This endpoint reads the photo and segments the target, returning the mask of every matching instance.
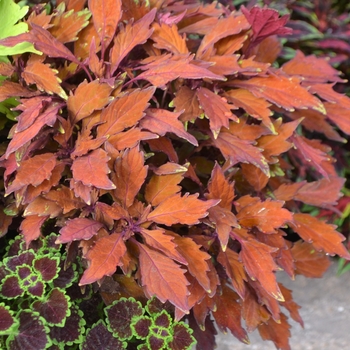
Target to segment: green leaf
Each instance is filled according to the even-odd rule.
[[[21,7],[12,0],[0,0],[0,39],[18,35],[24,33],[28,31],[28,25],[22,22],[20,23],[16,23],[27,14],[29,7],[27,6]],[[0,45],[0,51],[2,56],[8,55],[12,55],[21,54],[27,52],[31,52],[41,54],[41,52],[36,50],[32,44],[28,42],[24,42],[11,47],[7,47]]]

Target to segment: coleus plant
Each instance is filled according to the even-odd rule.
[[[344,142],[343,134],[349,134],[348,114],[350,99],[334,90],[332,84],[342,81],[339,74],[325,59],[299,54],[278,69],[274,64],[282,47],[275,35],[292,33],[285,25],[287,18],[272,9],[255,7],[234,12],[216,3],[206,5],[194,0],[170,1],[67,0],[57,2],[57,7],[34,5],[27,14],[11,1],[12,27],[22,18],[21,31],[3,36],[0,45],[13,50],[8,58],[2,58],[0,96],[5,113],[1,115],[2,133],[11,140],[2,142],[3,194],[0,232],[4,237],[8,230],[19,229],[28,248],[51,228],[58,234],[54,244],[66,244],[66,266],[80,258],[84,270],[78,281],[82,288],[91,288],[108,305],[118,300],[137,309],[153,297],[170,306],[166,313],[158,312],[169,320],[167,334],[150,310],[142,320],[150,325],[149,332],[142,337],[132,320],[129,331],[150,346],[148,333],[162,338],[159,349],[169,346],[179,320],[188,320],[199,349],[213,349],[215,345],[215,323],[220,331],[229,331],[242,342],[249,343],[247,331],[258,329],[263,339],[272,340],[277,348],[289,349],[290,325],[281,307],[285,308],[293,319],[303,324],[290,291],[276,280],[275,271],[284,270],[292,279],[297,274],[320,278],[329,266],[328,254],[350,259],[350,255],[342,243],[344,236],[332,225],[300,210],[302,203],[328,210],[337,204],[344,181],[336,172],[331,148],[312,136],[313,130],[336,142]],[[102,315],[88,334],[112,332]],[[192,345],[191,334],[184,325],[187,341],[184,346]],[[28,276],[39,275],[29,263]],[[293,233],[300,239],[293,243],[288,239]],[[37,280],[29,280],[31,288]],[[244,318],[246,329],[240,324]]]
[[[77,287],[80,265],[76,264],[64,265],[67,253],[61,253],[60,245],[54,244],[57,239],[56,233],[37,240],[27,248],[23,237],[19,236],[10,241],[0,267],[0,347],[8,349],[73,349],[79,347],[83,349],[141,349],[190,349],[195,342],[191,329],[183,321],[175,322],[168,312],[156,298],[148,300],[145,306],[133,298],[120,297],[105,308],[102,298],[92,298],[91,287],[82,294]]]

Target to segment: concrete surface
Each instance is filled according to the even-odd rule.
[[[304,321],[304,329],[289,317],[289,322],[292,326],[290,344],[292,350],[343,350],[350,349],[350,271],[340,276],[336,276],[336,270],[337,266],[335,262],[322,279],[309,279],[302,276],[297,276],[295,281],[290,280],[288,276],[284,273],[278,273],[278,280],[284,284],[287,288],[293,290],[293,299],[302,307],[299,311]],[[230,334],[226,335],[220,334],[217,338],[217,350],[272,350],[276,349],[273,343],[261,340],[258,332],[255,331],[249,335],[251,345],[246,345],[240,342]]]

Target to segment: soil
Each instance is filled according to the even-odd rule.
[[[302,276],[297,276],[294,282],[284,273],[278,273],[277,277],[279,282],[283,283],[287,288],[293,290],[293,299],[302,307],[299,311],[304,322],[304,330],[300,325],[289,318],[289,322],[292,326],[290,344],[292,350],[339,350],[350,349],[350,271],[340,276],[336,275],[337,264],[334,262],[322,279],[309,279]],[[275,350],[276,348],[272,342],[268,341],[263,341],[260,337],[258,332],[255,331],[249,335],[250,341],[250,345],[246,345],[240,342],[230,334],[225,335],[221,333],[217,338],[217,350]]]

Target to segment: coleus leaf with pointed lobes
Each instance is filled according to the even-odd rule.
[[[244,230],[240,229],[240,230],[235,229],[233,232],[233,236],[241,243],[242,249],[240,253],[239,252],[240,259],[243,263],[246,271],[249,276],[253,281],[257,280],[265,291],[274,298],[280,301],[284,301],[283,296],[278,286],[274,272],[274,271],[279,270],[279,268],[274,261],[271,254],[277,250],[277,248],[273,248],[254,239],[252,235],[247,234]],[[264,265],[264,269],[260,268]]]
[[[230,132],[225,130],[222,130],[216,139],[212,139],[214,144],[222,153],[226,159],[230,160],[231,164],[234,165],[241,162],[244,163],[252,164],[259,168],[269,177],[269,167],[267,162],[265,158],[262,153],[262,149],[252,145],[253,142],[246,140],[241,139]]]
[[[279,107],[293,112],[295,108],[304,109],[310,108],[319,111],[324,114],[327,114],[323,104],[319,99],[308,92],[308,90],[300,85],[300,79],[296,77],[287,77],[281,74],[276,74],[265,77],[254,77],[248,80],[234,80],[229,83],[241,88],[247,89],[257,97],[259,98],[263,98]]]
[[[259,198],[247,195],[238,199],[235,203],[236,208],[238,212],[236,216],[240,225],[251,228],[252,227],[257,227],[262,232],[266,234],[272,234],[276,232],[276,229],[293,220],[293,216],[291,212],[283,208],[284,202],[282,201],[272,200],[269,198],[262,202]]]
[[[107,48],[113,39],[118,24],[122,14],[122,10],[121,8],[122,2],[119,0],[89,0],[88,4],[93,18],[93,22],[96,30],[104,47]]]
[[[61,81],[57,76],[58,71],[49,67],[50,66],[41,62],[41,58],[36,57],[32,55],[22,73],[22,76],[28,85],[32,84],[36,84],[37,88],[41,91],[45,91],[49,94],[57,94],[64,99],[68,99],[66,93],[60,85]]]
[[[74,95],[70,95],[67,101],[67,105],[70,116],[73,123],[76,123],[82,119],[91,115],[93,111],[102,109],[106,105],[114,98],[110,96],[112,89],[108,84],[95,80],[89,83],[85,80],[76,88]]]
[[[26,216],[21,223],[20,228],[26,242],[27,249],[32,241],[38,239],[41,234],[41,228],[44,223],[48,218],[48,216],[44,216],[33,215],[29,216]]]
[[[164,88],[167,83],[178,78],[191,79],[201,79],[206,78],[219,81],[226,80],[226,78],[222,76],[213,73],[207,69],[190,62],[193,61],[193,56],[177,55],[165,55],[167,56],[156,57],[152,57],[151,60],[146,61],[144,65],[137,68],[144,70],[144,72],[134,78],[134,80],[147,80],[153,85],[160,88]]]
[[[199,223],[199,219],[206,217],[208,214],[207,210],[212,207],[218,204],[221,200],[212,200],[202,201],[198,199],[198,195],[189,195],[187,192],[182,198],[180,194],[176,194],[164,200],[147,216],[147,220],[170,226],[177,223],[192,225]]]
[[[119,33],[114,39],[114,43],[110,52],[111,72],[112,75],[118,68],[123,59],[130,53],[130,51],[138,45],[146,42],[148,38],[152,35],[153,29],[148,28],[154,20],[156,13],[157,12],[153,9],[135,23],[128,22],[125,27],[122,27]],[[98,4],[98,0],[94,1]]]
[[[317,206],[324,207],[328,206],[335,205],[340,197],[342,196],[341,192],[340,192],[345,182],[345,178],[335,177],[330,177],[329,179],[325,178],[317,181],[309,182],[303,181],[298,183],[288,184],[282,184],[278,189],[274,191],[274,195],[276,199],[285,201],[294,200],[301,201],[307,204]]]
[[[229,128],[229,120],[233,120],[237,122],[240,120],[231,112],[231,109],[238,109],[233,105],[228,104],[226,99],[214,93],[206,88],[202,87],[197,90],[196,94],[199,101],[200,106],[203,110],[205,115],[209,120],[211,131],[216,139],[222,127]]]
[[[167,132],[173,133],[179,137],[186,140],[192,144],[196,146],[198,145],[196,138],[185,130],[184,125],[178,119],[181,113],[176,113],[163,109],[159,109],[149,108],[146,112],[146,116],[140,121],[140,126],[163,137]]]
[[[118,233],[112,233],[111,235],[103,237],[97,240],[94,246],[90,249],[86,255],[86,257],[90,262],[89,267],[85,270],[83,275],[79,283],[81,285],[90,284],[100,279],[104,276],[111,276],[116,270],[118,265],[121,265],[121,257],[126,253],[126,247],[123,238],[122,234]]]
[[[297,232],[300,237],[307,242],[311,243],[318,250],[323,251],[331,255],[335,255],[336,254],[347,259],[350,259],[350,253],[346,249],[341,243],[345,238],[343,235],[335,230],[336,226],[334,225],[328,224],[314,217],[309,214],[298,213],[294,215],[294,220],[290,224],[294,231]]]
[[[149,298],[155,295],[161,302],[169,301],[178,308],[186,313],[189,311],[188,308],[187,297],[189,293],[187,287],[189,284],[185,277],[185,271],[177,264],[175,262],[164,255],[142,244],[138,244],[140,255],[139,256],[141,277],[141,282]]]
[[[75,181],[81,181],[84,185],[88,186],[92,186],[103,189],[108,190],[112,190],[116,188],[107,175],[110,171],[107,163],[110,158],[105,151],[100,148],[93,151],[89,154],[85,156],[79,157],[74,160],[71,168],[73,175]]]
[[[74,241],[75,240],[83,240],[81,239],[87,240],[96,235],[98,231],[103,225],[102,223],[86,218],[74,218],[76,219],[69,220],[66,224],[60,231],[60,236],[57,238],[56,243],[60,244]]]
[[[237,295],[226,283],[222,285],[222,293],[220,296],[216,296],[215,300],[216,302],[216,310],[212,312],[214,318],[219,328],[222,332],[226,332],[228,328],[233,335],[243,343],[249,344],[249,338],[247,333],[244,329],[241,324],[241,305],[237,301]]]
[[[289,15],[285,15],[280,18],[278,11],[268,8],[261,8],[257,6],[252,7],[250,10],[246,9],[244,5],[242,5],[241,9],[243,13],[252,27],[253,34],[252,38],[253,44],[258,44],[266,38],[272,35],[285,35],[292,34],[292,29],[290,28],[284,27],[287,22],[289,18]]]
[[[154,31],[151,37],[151,39],[155,42],[154,46],[159,49],[164,49],[175,54],[188,54],[189,52],[186,43],[186,37],[184,37],[179,34],[177,26],[175,24],[169,25],[162,23],[159,25],[158,23],[154,23],[152,27]]]
[[[112,175],[112,181],[114,182],[116,189],[113,193],[115,198],[126,208],[130,207],[133,203],[136,196],[144,182],[147,174],[148,167],[144,165],[144,153],[139,151],[138,147],[134,147],[134,148],[127,150],[116,159],[114,166],[115,174]]]
[[[6,193],[9,194],[22,188],[29,185],[38,186],[45,180],[49,179],[56,164],[56,158],[55,154],[51,153],[43,153],[45,154],[37,155],[21,162],[21,165],[18,170],[15,178],[13,182],[7,187]]]

